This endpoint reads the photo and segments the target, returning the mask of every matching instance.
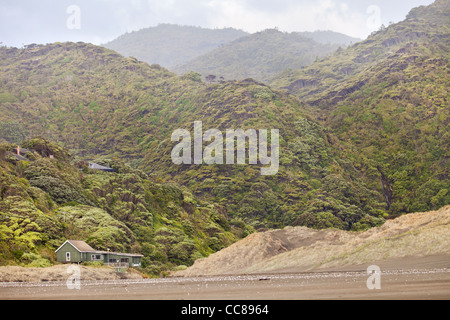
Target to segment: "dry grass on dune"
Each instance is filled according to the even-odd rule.
[[[302,227],[289,227],[284,229],[254,234],[228,248],[205,259],[197,261],[194,266],[184,271],[177,273],[176,276],[191,276],[293,272],[301,272],[321,270],[335,268],[335,269],[377,262],[396,260],[411,257],[420,258],[439,255],[450,265],[450,205],[438,211],[405,215],[394,220],[387,221],[383,226],[359,233],[336,230],[313,230]]]
[[[66,281],[73,273],[68,271],[69,265],[57,265],[46,268],[27,268],[15,266],[0,267],[0,282],[41,282],[62,281]],[[106,280],[133,279],[142,279],[142,276],[135,272],[117,273],[111,268],[100,268],[80,266],[81,274],[81,280],[84,281]]]

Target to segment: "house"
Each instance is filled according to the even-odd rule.
[[[28,158],[26,158],[27,153],[32,152],[31,150],[21,148],[18,145],[16,149],[14,149],[14,153],[8,153],[8,156],[10,156],[16,161],[28,161]]]
[[[16,153],[19,156],[25,157],[28,152],[32,153],[32,151],[24,148],[20,148],[20,146],[17,146]]]
[[[89,163],[89,169],[98,170],[106,172],[116,172],[116,170],[110,167],[109,163],[108,166],[109,167],[102,166],[98,164],[94,163]]]
[[[89,246],[86,242],[77,240],[67,240],[55,251],[56,255],[57,261],[61,263],[72,263],[93,262],[97,261],[105,263],[105,265],[117,266],[118,265],[128,267],[137,267],[141,266],[141,260],[144,255],[136,254],[119,253],[107,251],[98,251]]]
[[[7,154],[11,156],[13,161],[29,161],[28,158],[24,157],[20,155],[18,155],[14,153],[15,154]]]

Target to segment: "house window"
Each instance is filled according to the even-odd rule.
[[[91,260],[93,261],[97,261],[102,260],[101,257],[101,255],[91,255]]]
[[[66,252],[66,262],[70,262],[71,261],[71,257],[70,252]]]

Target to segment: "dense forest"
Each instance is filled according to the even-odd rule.
[[[110,164],[117,172],[111,173],[89,169],[88,163],[74,157],[65,149],[42,138],[36,138],[25,142],[21,145],[35,151],[27,153],[27,161],[18,161],[14,156],[14,145],[4,144],[0,145],[0,264],[21,263],[28,266],[45,267],[55,262],[54,249],[59,247],[66,239],[83,239],[96,249],[123,252],[138,252],[144,255],[142,271],[151,275],[160,275],[179,266],[189,266],[196,260],[219,250],[254,231],[239,219],[229,220],[225,210],[220,206],[203,201],[196,197],[186,188],[147,175],[143,172],[129,167],[119,159],[95,159],[98,164]]]
[[[329,127],[342,143],[354,151],[353,164],[360,166],[365,173],[365,179],[373,189],[377,187],[368,181],[381,180],[388,211],[396,215],[429,209],[449,203],[449,130],[450,102],[448,89],[450,85],[449,66],[449,23],[450,9],[448,0],[438,0],[433,5],[412,9],[405,21],[382,29],[364,41],[301,70],[283,73],[271,84],[275,87],[282,88],[301,99],[322,125]]]
[[[303,35],[299,33],[284,33],[277,30],[268,30],[257,33],[241,38],[187,62],[183,65],[170,68],[179,75],[193,70],[200,73],[205,77],[209,75],[215,75],[218,81],[221,77],[225,80],[236,80],[250,78],[264,82],[268,82],[279,73],[285,70],[292,69],[298,69],[310,65],[316,60],[328,55],[345,46],[343,43],[335,43],[333,42],[321,43],[315,41],[314,37],[318,38],[320,34],[325,42],[324,33],[314,33]],[[344,38],[340,41],[344,42]]]

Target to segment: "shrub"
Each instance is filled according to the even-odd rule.
[[[47,259],[41,258],[38,259],[33,261],[26,267],[41,268],[46,268],[51,266],[51,262]]]
[[[217,252],[223,249],[224,247],[224,246],[221,240],[216,237],[210,237],[209,240],[209,246],[213,251]]]
[[[174,271],[183,271],[187,269],[188,267],[184,265],[180,265],[176,267],[175,266]]]
[[[70,187],[63,181],[59,179],[51,177],[39,177],[30,181],[30,183],[33,187],[37,187],[46,192],[51,196],[53,200],[59,204],[74,202],[84,203],[85,201],[82,195]]]
[[[69,159],[70,155],[69,151],[65,149],[57,144],[49,141],[43,138],[35,138],[30,140],[23,143],[23,147],[29,149],[34,150],[38,153],[43,157],[53,156],[58,159],[63,160]]]
[[[83,266],[96,267],[102,267],[104,266],[104,262],[102,261],[86,261],[82,263]]]
[[[192,71],[187,74],[184,75],[183,78],[196,82],[202,82],[202,75],[199,73]]]
[[[185,264],[190,265],[194,262],[190,260],[190,258],[191,254],[195,251],[197,250],[194,243],[190,241],[184,241],[174,245],[170,250],[168,255],[169,261],[179,265]]]
[[[353,226],[352,230],[355,231],[365,231],[371,229],[371,228],[380,226],[384,224],[385,223],[385,219],[381,218],[377,218],[370,216],[366,216],[363,218],[355,224]]]

